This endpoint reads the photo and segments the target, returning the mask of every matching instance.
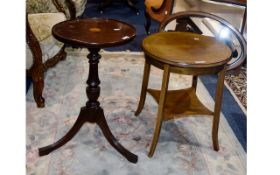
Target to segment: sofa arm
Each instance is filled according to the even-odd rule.
[[[41,13],[52,13],[59,12],[59,11],[53,2],[53,0],[26,0],[26,11],[28,14]]]
[[[67,19],[72,19],[78,17],[82,15],[85,9],[85,6],[87,2],[87,0],[26,0],[26,11],[28,14],[41,13],[51,13],[62,12],[66,15]]]
[[[88,0],[72,0],[75,6],[76,12],[76,17],[77,17],[81,16],[84,12],[87,1]]]
[[[65,14],[67,18],[68,19],[72,19],[77,17],[82,16],[83,12],[84,12],[87,1],[88,0],[57,0],[59,4],[61,4],[64,10],[65,10]]]

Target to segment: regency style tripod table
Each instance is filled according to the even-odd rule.
[[[90,52],[87,57],[89,60],[89,75],[88,75],[86,92],[88,99],[85,106],[81,108],[80,113],[75,123],[68,133],[55,143],[45,147],[39,148],[39,155],[42,156],[46,155],[62,146],[72,139],[85,122],[96,123],[101,129],[105,137],[112,146],[130,162],[135,163],[138,161],[138,157],[123,147],[112,134],[106,121],[103,110],[98,100],[100,93],[100,82],[98,72],[98,64],[101,57],[99,54],[101,48],[117,46],[129,42],[135,38],[136,34],[136,29],[132,26],[126,23],[112,19],[77,19],[62,22],[57,24],[53,27],[52,32],[55,38],[65,43],[75,47],[83,47],[88,48],[89,52]]]

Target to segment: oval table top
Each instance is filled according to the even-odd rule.
[[[193,33],[187,32],[162,32],[153,34],[145,38],[142,43],[142,47],[145,53],[152,58],[164,63],[170,64],[175,66],[184,67],[208,67],[221,65],[225,64],[230,60],[232,52],[226,45],[220,42],[213,37],[205,36]]]
[[[132,40],[136,35],[136,29],[131,25],[124,22],[113,19],[77,19],[73,20],[69,20],[57,24],[52,28],[52,32],[55,38],[65,43],[72,45],[91,48],[99,48],[110,47],[118,45],[123,44]]]

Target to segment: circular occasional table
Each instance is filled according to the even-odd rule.
[[[163,121],[165,121],[181,117],[186,117],[186,115],[213,115],[212,137],[213,145],[215,150],[219,150],[218,139],[218,130],[223,89],[224,77],[228,61],[230,61],[232,52],[228,47],[214,38],[197,34],[186,32],[160,32],[149,36],[143,40],[142,47],[145,54],[145,63],[143,79],[139,105],[134,115],[139,115],[143,108],[146,96],[146,92],[149,92],[158,103],[157,119],[153,138],[148,156],[152,157],[156,148],[161,127]],[[211,111],[201,103],[196,95],[197,77],[198,75],[215,74],[219,73],[216,92],[214,112]],[[171,72],[183,74],[193,75],[192,85],[190,88],[177,90],[168,90],[169,77]],[[148,84],[151,65],[163,69],[163,75],[161,89],[162,90],[148,89]]]
[[[100,82],[98,74],[98,64],[101,57],[99,53],[101,48],[117,46],[129,42],[135,38],[136,34],[136,29],[132,26],[126,23],[117,20],[109,19],[78,19],[76,20],[65,21],[55,25],[52,30],[54,37],[61,41],[74,47],[83,47],[88,48],[89,52],[90,52],[87,57],[89,60],[89,75],[88,75],[86,92],[88,100],[85,106],[81,108],[78,118],[72,128],[58,141],[46,147],[39,148],[39,155],[41,156],[46,155],[62,146],[72,139],[85,122],[96,123],[101,129],[104,135],[110,144],[129,161],[135,163],[137,162],[138,158],[137,156],[130,152],[121,145],[113,135],[110,130],[106,121],[103,110],[100,106],[98,99],[100,92]]]

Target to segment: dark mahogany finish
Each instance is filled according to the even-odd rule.
[[[132,26],[126,23],[117,20],[111,19],[75,19],[77,20],[65,21],[58,24],[53,27],[53,35],[59,40],[65,43],[76,46],[80,47],[95,48],[102,48],[115,46],[119,45],[124,44],[132,40],[136,35],[136,29]]]
[[[53,34],[57,39],[73,46],[83,47],[87,47],[90,52],[87,56],[89,60],[89,72],[86,91],[88,99],[86,106],[82,107],[78,118],[73,126],[66,135],[56,142],[48,146],[39,149],[39,155],[41,156],[46,155],[67,143],[67,142],[73,138],[85,122],[96,123],[101,129],[108,142],[118,151],[132,163],[137,163],[138,157],[123,147],[112,134],[106,121],[103,110],[100,106],[98,99],[100,94],[100,82],[98,74],[98,64],[101,57],[99,54],[100,48],[106,47],[110,47],[126,43],[132,40],[135,36],[136,31],[134,27],[120,21],[108,19],[82,19],[80,20],[66,21],[58,24],[53,27]]]

